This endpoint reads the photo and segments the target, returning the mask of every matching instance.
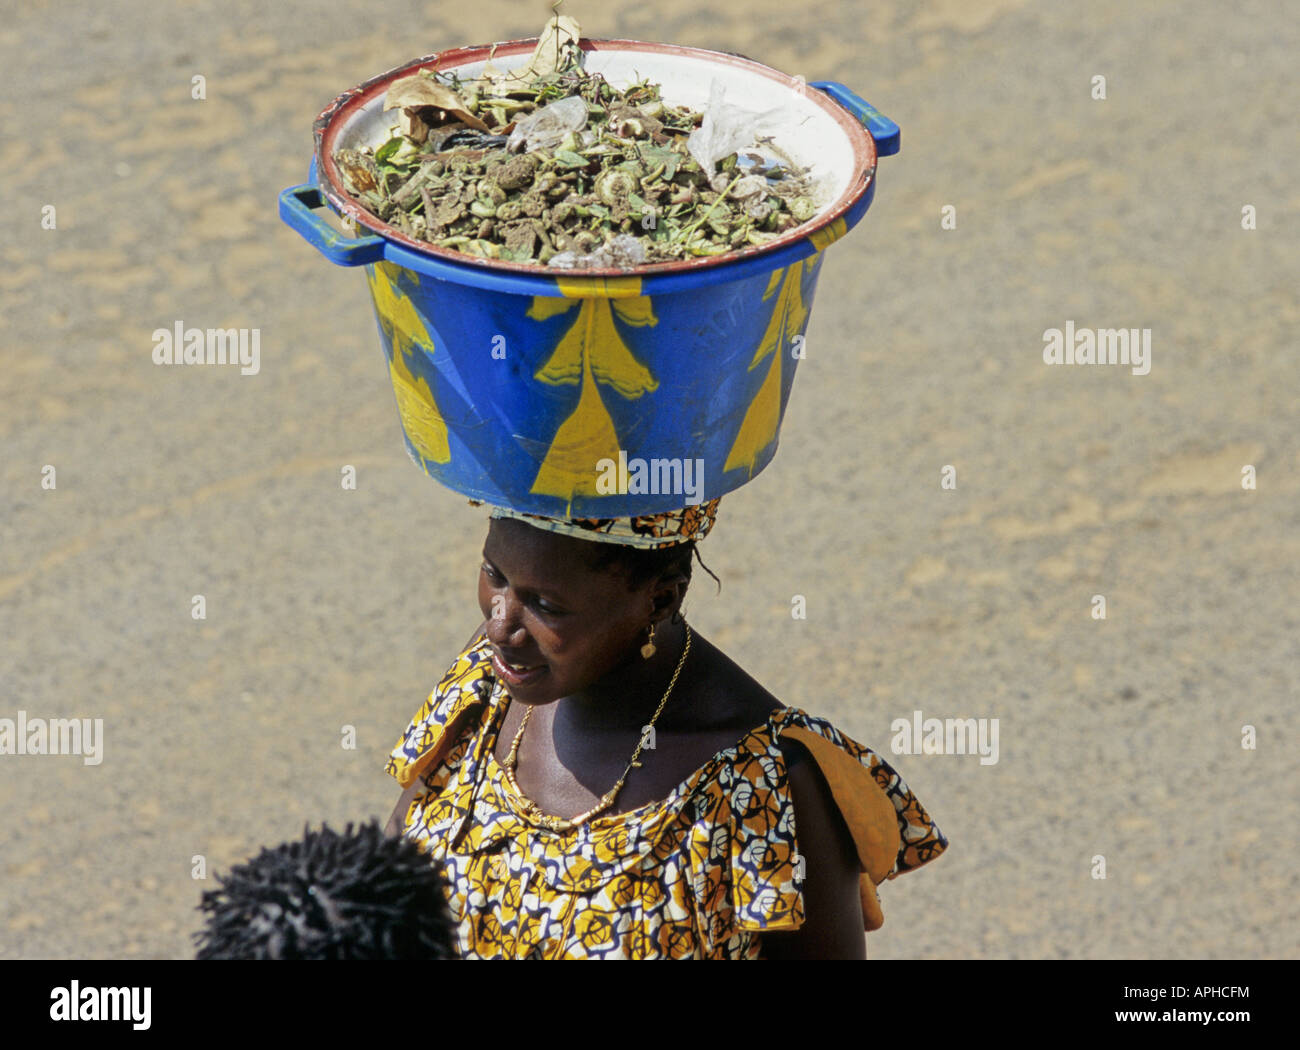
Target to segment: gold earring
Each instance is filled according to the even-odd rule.
[[[648,627],[648,636],[647,643],[641,647],[641,654],[644,659],[649,659],[656,653],[656,648],[654,641],[655,624],[652,622]]]

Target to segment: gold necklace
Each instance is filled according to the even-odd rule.
[[[552,831],[565,832],[575,829],[597,814],[602,812],[611,806],[633,768],[641,767],[639,760],[647,735],[643,730],[641,738],[626,769],[618,781],[597,803],[593,808],[573,818],[567,820],[543,813],[534,802],[524,795],[515,778],[519,748],[533,708],[530,704],[525,713],[504,764],[505,772],[509,785],[521,802],[528,816]],[[673,690],[691,647],[691,627],[685,625],[686,640],[683,651],[663,697],[647,728],[653,728]]]

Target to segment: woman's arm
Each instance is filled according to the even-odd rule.
[[[805,862],[805,879],[800,885],[804,903],[805,923],[798,931],[762,934],[761,955],[766,959],[865,959],[865,935],[860,893],[860,860],[849,830],[816,763],[800,743],[784,739],[780,745],[786,760],[795,813],[797,847]]]
[[[404,831],[405,818],[412,802],[417,794],[426,787],[421,777],[417,777],[408,788],[403,791],[385,827],[385,834],[392,837],[401,836]]]

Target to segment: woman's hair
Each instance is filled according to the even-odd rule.
[[[591,558],[588,565],[595,571],[617,570],[626,576],[629,590],[633,590],[662,575],[678,572],[684,575],[689,585],[692,574],[692,554],[699,561],[705,572],[717,581],[720,591],[720,581],[704,563],[698,552],[695,540],[658,549],[646,549],[611,543],[591,543],[599,549]]]

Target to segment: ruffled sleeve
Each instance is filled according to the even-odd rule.
[[[416,777],[435,767],[460,737],[466,725],[490,699],[492,682],[489,644],[482,638],[460,655],[419,710],[388,758],[386,772],[395,778],[403,788],[409,787]]]
[[[865,930],[879,929],[884,919],[876,889],[883,881],[915,869],[939,856],[948,847],[948,840],[897,772],[874,751],[852,740],[825,721],[789,707],[775,720],[776,738],[787,737],[803,745],[818,765],[854,841],[861,866],[860,888]]]
[[[746,933],[796,929],[804,923],[803,899],[795,881],[794,813],[779,752],[772,747],[768,726],[747,736],[728,758],[702,778],[690,803],[694,808],[689,861],[697,931],[705,957],[733,957]]]
[[[763,931],[798,928],[804,922],[803,901],[795,881],[797,856],[793,807],[788,790],[783,789],[784,769],[772,754],[752,753],[729,768],[731,821],[728,862],[730,867],[732,903],[737,927],[744,930]]]
[[[802,744],[817,764],[852,836],[860,861],[860,890],[865,931],[877,930],[884,922],[876,887],[884,881],[931,861],[947,847],[948,841],[894,769],[870,749],[846,737],[827,722],[792,707],[775,711],[766,725],[748,735],[716,770],[707,767],[691,799],[690,871],[698,934],[706,957],[736,957],[749,950],[744,944],[752,933],[796,930],[806,921],[801,884],[805,862],[798,852],[796,816],[781,739],[785,736]]]

